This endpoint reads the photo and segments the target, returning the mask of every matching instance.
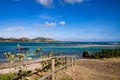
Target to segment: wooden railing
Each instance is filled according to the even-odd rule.
[[[76,56],[58,56],[51,58],[51,72],[50,72],[41,78],[37,80],[43,80],[50,76],[51,76],[52,80],[55,80],[55,73],[63,69],[63,68],[67,68],[68,66],[72,66],[72,67],[76,65]],[[60,59],[64,58],[65,60],[65,65],[60,67],[57,69],[55,69],[55,59],[57,58],[62,58]]]
[[[2,69],[10,68],[14,68],[20,66],[28,65],[38,63],[40,63],[44,61],[50,61],[51,67],[51,71],[47,74],[37,80],[43,80],[49,77],[50,75],[51,77],[52,78],[50,79],[55,80],[55,73],[63,69],[64,68],[68,68],[66,67],[71,66],[72,67],[76,65],[76,56],[56,56],[54,57],[46,58],[37,60],[27,61],[17,62],[10,64],[3,64],[3,67],[0,67],[0,71]],[[63,59],[60,61],[64,63],[64,65],[60,67],[59,66],[56,70],[55,66],[55,62],[56,64],[55,59]]]

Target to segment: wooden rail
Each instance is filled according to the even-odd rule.
[[[52,80],[55,80],[55,73],[63,69],[64,68],[66,68],[68,66],[73,66],[71,67],[76,66],[76,56],[58,56],[51,58],[51,72],[50,72],[41,78],[37,80],[44,80],[50,76],[51,76]],[[57,69],[55,69],[55,58],[65,58],[65,65],[61,67],[60,67]],[[71,61],[69,62],[68,63],[68,59],[69,57]]]
[[[50,62],[51,64],[51,72],[50,72],[39,79],[37,80],[43,80],[49,77],[50,75],[51,77],[52,78],[50,79],[55,80],[55,73],[63,69],[63,68],[67,68],[68,66],[72,66],[72,67],[76,65],[76,56],[57,56],[53,57],[47,58],[42,59],[29,61],[17,62],[11,64],[11,65],[7,63],[3,64],[4,67],[0,67],[0,70],[3,69],[16,67],[21,66],[27,65],[31,64],[40,63],[44,61],[52,61]],[[64,59],[64,61],[60,61],[66,63],[62,66],[56,69],[55,68],[55,59]]]
[[[32,64],[39,63],[43,61],[51,60],[51,58],[45,58],[43,59],[35,60],[25,61],[19,62],[9,63],[5,63],[1,64],[0,69],[0,70],[3,69],[15,67],[27,65]]]
[[[51,74],[52,76],[52,72],[49,72],[49,73],[42,77],[43,78],[37,79],[40,80],[44,80],[50,76]],[[66,65],[64,66],[63,66],[55,70],[54,73],[58,72],[59,71],[68,66],[70,65]],[[52,80],[54,78],[55,79],[53,76]]]

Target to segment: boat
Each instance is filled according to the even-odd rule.
[[[17,50],[23,51],[28,50],[30,49],[28,48],[21,48],[23,47],[19,44],[17,44]]]

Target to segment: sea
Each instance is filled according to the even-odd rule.
[[[32,59],[40,59],[40,54],[44,55],[48,55],[51,51],[54,52],[55,57],[56,56],[61,54],[62,55],[75,55],[77,58],[78,59],[82,58],[82,55],[83,51],[88,51],[92,53],[94,53],[103,49],[116,49],[120,48],[120,42],[76,42],[65,41],[61,42],[0,42],[0,63],[4,63],[7,62],[7,58],[4,55],[4,53],[8,52],[12,52],[10,53],[17,55],[15,54],[19,53],[17,49],[17,46],[18,44],[22,46],[22,48],[29,48],[28,51],[29,53],[25,56],[25,60],[27,60],[28,57],[32,57]],[[35,55],[34,50],[37,50],[38,48],[42,48],[41,49],[40,53],[36,54]]]

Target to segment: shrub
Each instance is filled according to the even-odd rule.
[[[6,52],[8,53],[4,53],[4,55],[7,59],[8,57],[8,61],[9,63],[13,62],[13,61],[15,57],[15,55],[10,52]]]
[[[120,49],[105,49],[107,50],[104,49],[100,51],[92,54],[92,56],[91,54],[92,58],[98,59],[105,58],[109,58],[120,57]]]

